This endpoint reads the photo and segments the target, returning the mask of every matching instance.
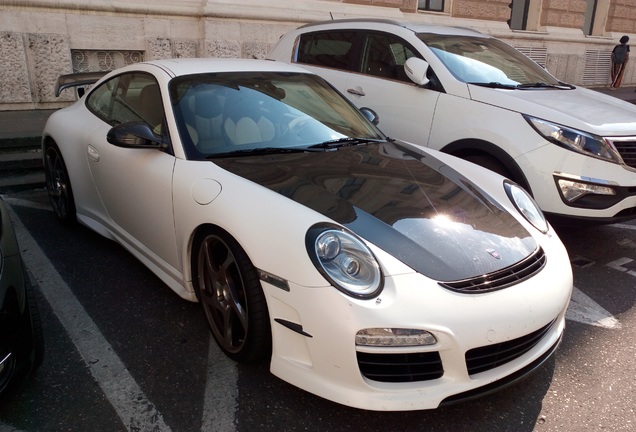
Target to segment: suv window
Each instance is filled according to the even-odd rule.
[[[302,63],[344,70],[354,71],[354,59],[356,37],[358,33],[353,31],[329,31],[302,35],[299,44],[298,55],[296,61]]]
[[[141,121],[147,124],[157,133],[161,135],[161,126],[163,122],[163,107],[160,94],[159,86],[151,75],[143,73],[130,73],[116,76],[102,84],[89,95],[86,103],[89,110],[104,121],[113,126],[124,123]]]
[[[408,58],[416,56],[415,51],[404,41],[396,36],[384,33],[369,33],[366,38],[365,47],[362,54],[361,71],[367,74],[401,81],[410,82],[404,71],[404,64]]]
[[[391,34],[378,32],[367,32],[356,30],[346,31],[325,31],[301,35],[296,62],[360,73],[411,83],[404,71],[404,64],[409,57],[417,56],[416,51],[406,42],[398,37]]]

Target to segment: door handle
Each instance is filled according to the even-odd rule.
[[[90,145],[88,145],[87,149],[88,157],[95,162],[98,162],[100,158],[99,154],[97,150],[94,146]]]
[[[359,96],[364,96],[366,95],[360,87],[354,89],[352,88],[347,89],[347,91],[350,95],[351,94]]]

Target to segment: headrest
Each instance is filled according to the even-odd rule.
[[[212,118],[217,116],[222,113],[222,105],[220,100],[218,96],[214,92],[210,91],[203,91],[205,92],[200,92],[195,95],[194,111],[196,115],[201,117]]]

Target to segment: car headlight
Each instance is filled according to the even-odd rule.
[[[530,125],[541,135],[547,140],[570,150],[589,156],[617,163],[622,163],[622,159],[612,144],[607,141],[602,137],[557,124],[529,116],[524,116]]]
[[[544,215],[532,197],[521,187],[511,182],[507,181],[503,183],[505,190],[509,198],[519,212],[536,228],[544,234],[548,232],[548,224]]]
[[[352,297],[367,299],[377,296],[383,287],[381,270],[376,258],[364,242],[354,235],[339,227],[324,224],[320,224],[313,227],[307,232],[306,245],[309,256],[316,267],[333,286]]]

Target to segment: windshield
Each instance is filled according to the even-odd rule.
[[[493,38],[486,38],[470,36],[431,34],[423,33],[418,36],[444,64],[453,75],[459,80],[467,83],[482,84],[496,83],[513,86],[535,84],[539,83],[558,86],[562,84],[541,67],[524,55],[504,42]]]
[[[353,106],[320,78],[311,74],[267,72],[230,72],[193,75],[178,77],[170,82],[171,99],[178,128],[188,159],[203,159],[221,155],[256,152],[295,151],[316,150],[316,144],[331,142],[349,143],[367,140],[383,140],[384,136]]]

